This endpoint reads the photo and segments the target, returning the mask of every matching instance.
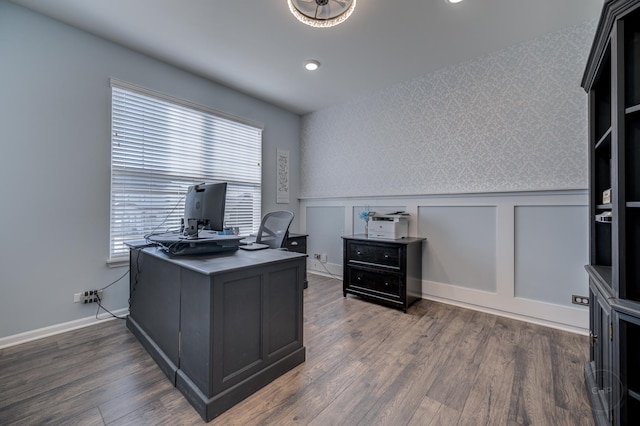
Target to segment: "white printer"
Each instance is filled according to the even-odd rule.
[[[371,217],[371,218],[368,228],[369,237],[391,239],[398,239],[408,237],[408,231],[409,213],[397,212],[396,213],[386,214],[377,214]]]

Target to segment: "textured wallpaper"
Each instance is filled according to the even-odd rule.
[[[466,62],[437,71],[352,101],[309,114],[303,118],[301,163],[302,197],[329,197],[395,195],[570,189],[587,188],[587,97],[580,83],[597,22],[587,22]]]

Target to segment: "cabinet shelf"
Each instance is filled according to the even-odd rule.
[[[596,273],[596,277],[604,284],[611,288],[612,284],[612,267],[604,265],[591,265],[591,269]]]
[[[611,139],[612,129],[613,128],[609,127],[600,139],[596,142],[595,147],[596,150],[608,145],[609,147],[610,145]]]
[[[611,300],[612,304],[616,309],[620,313],[624,313],[628,315],[634,316],[638,316],[638,312],[640,311],[640,301],[635,301],[628,299],[617,299],[615,300]],[[639,388],[640,390],[640,383],[638,383]]]
[[[626,108],[625,111],[625,112],[627,115],[639,112],[640,110],[640,104]]]
[[[640,208],[640,201],[635,201],[633,202],[628,202],[626,203],[626,207],[633,208]]]
[[[611,210],[612,208],[612,204],[610,203],[606,204],[601,204],[596,206],[596,209],[605,210]]]

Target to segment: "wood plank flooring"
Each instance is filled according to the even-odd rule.
[[[588,357],[587,337],[421,299],[404,313],[351,296],[343,298],[341,281],[309,274],[309,288],[305,290],[304,341],[307,351],[306,362],[278,379],[213,420],[211,425],[592,425],[593,421],[581,371]],[[190,425],[205,424],[191,406],[171,384],[119,319],[71,332],[0,350],[0,425]]]

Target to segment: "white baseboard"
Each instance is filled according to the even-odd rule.
[[[423,281],[422,290],[422,298],[436,301],[527,322],[584,335],[588,335],[588,328],[589,324],[588,309],[564,306],[550,303],[471,289],[429,281]]]
[[[329,277],[337,279],[342,280],[343,268],[342,264],[326,263],[322,263],[317,260],[313,259],[307,259],[307,272],[312,273],[318,275]]]
[[[546,320],[513,313],[500,310],[472,304],[434,296],[427,295],[423,295],[422,299],[431,300],[463,308],[491,314],[516,320],[526,322],[560,330],[582,335],[589,335],[588,329],[568,325]]]
[[[441,284],[423,280],[422,298],[464,308],[487,313],[582,335],[588,335],[588,311],[585,309],[568,307],[512,297],[509,301],[500,300],[495,293],[484,292],[461,287]],[[319,270],[311,267],[317,266],[310,262],[307,272],[313,274],[342,280],[342,265],[328,264],[326,269]],[[516,312],[504,307],[520,308],[523,312]],[[477,304],[470,301],[480,302],[482,305]]]
[[[95,315],[80,319],[54,325],[9,336],[0,338],[0,349],[6,348],[46,337],[93,325],[109,320],[116,319],[107,313],[99,314],[97,320]],[[128,315],[128,308],[112,311],[113,315],[120,316]]]

